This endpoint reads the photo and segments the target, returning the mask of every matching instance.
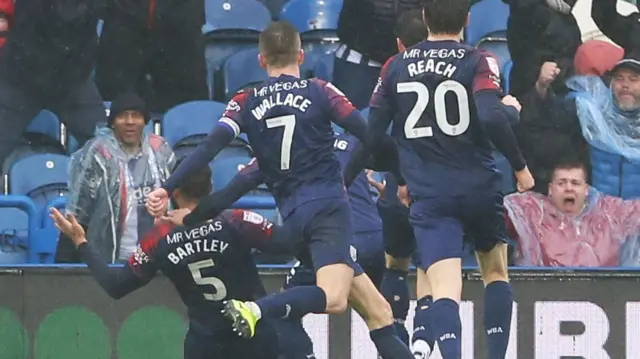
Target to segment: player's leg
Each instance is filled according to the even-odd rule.
[[[378,206],[378,212],[382,221],[384,247],[385,253],[385,269],[380,287],[381,293],[390,304],[392,309],[395,326],[398,336],[409,346],[409,335],[406,328],[405,323],[409,308],[409,289],[407,279],[412,254],[415,250],[415,240],[411,226],[408,220],[408,209],[395,207]]]
[[[414,328],[424,327],[429,329],[422,331],[415,331],[411,341],[417,354],[428,355],[417,350],[427,351],[424,344],[429,340],[435,338],[440,349],[443,359],[459,359],[461,355],[461,321],[459,313],[459,305],[462,287],[462,273],[461,260],[463,241],[462,225],[458,219],[457,204],[455,200],[447,198],[431,198],[427,200],[416,201],[411,205],[410,221],[413,226],[418,249],[420,256],[420,267],[418,271],[424,272],[419,276],[418,288],[422,288],[426,293],[426,288],[430,287],[433,299],[433,304],[424,306],[424,310],[418,307],[414,321]],[[428,295],[418,300],[428,303]]]
[[[313,343],[304,328],[302,322],[302,318],[283,318],[272,321],[278,335],[279,344],[279,352],[282,359],[315,359]],[[282,290],[286,290],[295,286],[310,285],[315,285],[315,273],[309,264],[302,264],[298,261],[292,268],[290,273],[287,277]]]
[[[431,321],[429,316],[431,312],[430,310],[433,300],[431,288],[425,271],[421,269],[419,265],[416,265],[417,269],[417,280],[416,297],[419,298],[416,305],[414,319],[412,348],[412,352],[420,358],[428,358],[433,351],[435,340],[431,326]]]
[[[513,299],[513,292],[509,282],[507,266],[508,266],[505,222],[502,201],[502,195],[496,194],[490,197],[477,199],[480,203],[468,207],[476,207],[482,215],[470,218],[467,225],[475,242],[476,256],[485,286],[484,311],[484,325],[487,337],[489,357],[493,359],[505,359],[510,333]]]
[[[413,355],[407,345],[398,337],[394,324],[391,308],[389,304],[365,273],[354,277],[353,283],[349,297],[349,302],[361,316],[367,325],[370,331],[370,337],[377,349],[380,356],[384,359],[413,359]]]
[[[273,318],[292,317],[301,317],[310,313],[323,313],[336,314],[344,312],[347,307],[347,300],[353,279],[355,252],[350,254],[350,244],[352,240],[352,228],[350,208],[347,199],[327,199],[310,202],[297,208],[285,221],[285,225],[290,225],[294,228],[301,228],[300,234],[308,238],[314,268],[316,268],[316,285],[295,287],[282,292],[264,297],[255,302],[228,301],[225,306],[224,314],[233,322],[233,326],[242,336],[251,337],[255,331],[255,325],[262,316]]]

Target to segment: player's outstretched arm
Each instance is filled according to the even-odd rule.
[[[163,184],[163,188],[169,193],[179,186],[180,182],[191,173],[207,165],[221,151],[230,144],[233,139],[240,134],[241,128],[242,110],[247,98],[247,94],[241,91],[229,101],[225,110],[221,117],[210,133],[196,149],[181,162],[179,167],[175,170],[167,181]]]
[[[388,110],[382,107],[371,107],[369,114],[369,125],[365,136],[365,140],[358,144],[352,153],[343,171],[345,184],[347,188],[365,167],[368,159],[374,151],[376,144],[381,144],[385,136],[385,132],[390,123],[391,116]]]
[[[128,294],[145,285],[151,280],[152,276],[146,276],[136,275],[129,264],[123,268],[110,268],[106,262],[92,246],[85,236],[85,231],[72,214],[64,215],[54,208],[51,211],[50,215],[58,229],[70,238],[80,253],[83,260],[88,266],[94,277],[101,287],[114,299],[118,299]]]
[[[107,264],[98,254],[89,242],[83,242],[78,248],[83,260],[88,266],[93,276],[106,293],[113,299],[119,299],[140,288],[146,285],[150,280],[137,275],[128,264],[121,268],[110,268]]]
[[[390,172],[395,178],[399,185],[406,185],[399,169],[399,155],[396,142],[390,136],[385,134],[382,138],[381,141],[371,154],[365,168],[380,172]]]
[[[626,16],[622,15],[617,12],[617,0],[592,0],[591,15],[598,28],[608,37],[617,44],[628,50],[631,46],[633,36],[640,36],[633,31],[634,26],[639,26],[640,14],[636,12]]]
[[[297,254],[298,245],[302,240],[302,233],[298,233],[289,226],[282,226],[276,225],[265,218],[261,215],[251,211],[241,209],[227,210],[222,214],[234,227],[236,231],[236,237],[248,246],[259,250],[266,253],[281,254],[289,254],[293,255]]]
[[[256,160],[254,159],[233,178],[224,188],[209,195],[201,200],[197,206],[191,213],[184,217],[183,222],[184,226],[191,226],[218,216],[226,209],[230,208],[233,204],[243,196],[264,182],[264,177],[260,171]]]
[[[513,98],[513,106],[506,106],[503,102],[503,97],[500,85],[500,72],[497,60],[486,53],[481,53],[476,64],[475,75],[473,82],[473,91],[477,112],[478,119],[485,133],[494,145],[505,157],[515,172],[522,170],[527,166],[520,150],[514,133],[511,124],[519,122],[519,107],[519,103]]]
[[[205,166],[236,137],[236,133],[223,122],[219,122],[211,132],[195,150],[184,159],[163,185],[163,188],[169,193],[176,189],[185,177]]]

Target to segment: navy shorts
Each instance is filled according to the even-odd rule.
[[[355,235],[354,247],[356,248],[357,256],[357,261],[362,269],[372,281],[378,289],[384,273],[385,264],[383,236],[382,231],[369,231],[367,232],[356,232]]]
[[[410,210],[410,221],[414,229],[420,260],[420,267],[426,271],[433,263],[450,258],[462,258],[465,234],[476,251],[485,252],[492,250],[497,243],[507,243],[507,238],[502,193],[485,193],[479,192],[473,195],[454,197],[436,197],[421,199],[412,203]]]
[[[184,349],[184,359],[230,359],[245,358],[268,359],[278,359],[279,352],[278,341],[278,336],[271,321],[265,319],[258,321],[255,336],[248,340],[240,337],[230,329],[206,334],[195,326],[190,325],[189,329],[185,338]]]
[[[357,258],[357,252],[353,246],[353,227],[351,209],[348,199],[344,198],[329,198],[307,202],[297,207],[289,216],[284,219],[284,225],[293,228],[296,232],[301,233],[310,254],[312,265],[315,270],[329,265],[343,263],[354,269],[355,275],[362,275],[362,270],[356,262]]]
[[[382,221],[384,244],[385,253],[395,258],[401,259],[410,257],[416,251],[416,242],[413,229],[409,221],[409,209],[405,207],[393,206],[384,206],[378,205],[378,212]]]

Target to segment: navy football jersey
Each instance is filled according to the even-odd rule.
[[[221,313],[224,300],[232,298],[242,300],[254,300],[266,293],[259,278],[257,269],[252,256],[252,248],[260,248],[270,240],[273,224],[256,213],[237,209],[225,211],[213,220],[190,227],[175,227],[166,223],[158,225],[141,240],[139,246],[129,260],[128,266],[142,283],[150,281],[158,271],[171,280],[188,310],[188,315],[193,329],[197,328],[203,334],[212,334],[218,330],[229,330],[229,323]]]
[[[287,75],[282,75],[276,78],[271,78],[259,86],[236,95],[229,103],[220,121],[230,127],[236,135],[242,132],[246,133],[255,155],[260,164],[260,170],[265,176],[265,182],[273,195],[284,219],[299,205],[312,200],[345,196],[340,164],[333,149],[334,141],[334,132],[331,126],[332,121],[343,126],[355,109],[345,96],[330,83],[317,79],[302,79]]]
[[[474,94],[484,90],[500,91],[500,76],[498,62],[486,52],[455,41],[429,41],[425,40],[390,59],[383,67],[371,100],[371,106],[385,109],[392,117],[392,136],[397,140],[402,174],[414,199],[438,196],[467,194],[476,190],[497,190],[500,185],[500,174],[495,168],[491,142],[484,132],[478,118]]]
[[[364,232],[382,230],[381,220],[378,214],[376,205],[371,193],[369,183],[363,170],[352,183],[348,189],[348,193],[353,215],[354,232]],[[346,166],[351,154],[359,141],[355,136],[345,133],[337,134],[334,144],[335,150],[338,155],[341,165]]]

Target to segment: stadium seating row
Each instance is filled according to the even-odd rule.
[[[259,32],[266,28],[272,19],[271,15],[263,4],[255,0],[206,0],[206,23],[203,27],[203,32],[209,40],[205,52],[207,63],[207,80],[210,90],[210,98],[221,101],[228,99],[230,94],[239,89],[238,83],[227,84],[229,72],[236,73],[233,69],[243,68],[241,64],[256,67],[257,63],[253,52],[235,55],[232,61],[227,61],[230,56],[247,49],[255,50]],[[336,31],[342,0],[309,1],[305,0],[289,0],[284,6],[276,18],[288,20],[294,24],[301,33],[307,58],[303,67],[305,73],[318,76],[326,74],[326,60],[320,64],[321,59],[338,47]],[[500,0],[481,0],[472,5],[470,22],[465,31],[465,39],[468,44],[485,48],[501,59],[501,69],[509,58],[506,46],[506,25],[509,12],[509,7]],[[224,70],[224,66],[229,66],[229,70]]]

